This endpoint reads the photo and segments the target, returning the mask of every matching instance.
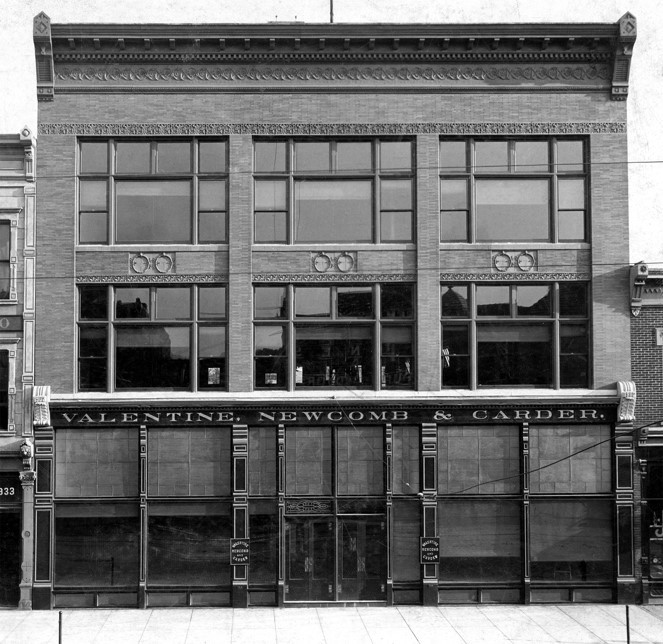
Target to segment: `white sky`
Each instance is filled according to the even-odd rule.
[[[431,22],[435,23],[528,22],[615,22],[628,10],[637,17],[638,34],[633,57],[628,102],[629,162],[629,201],[631,228],[630,255],[632,263],[642,260],[663,268],[663,0],[483,0],[334,0],[334,22]],[[0,0],[0,133],[17,133],[25,124],[36,133],[37,109],[34,53],[32,41],[32,18],[43,10],[54,23],[86,22],[147,23],[231,23],[297,20],[308,22],[329,22],[330,0],[305,0],[301,2],[286,0],[100,0]]]

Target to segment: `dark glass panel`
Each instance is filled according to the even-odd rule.
[[[158,173],[163,174],[191,172],[191,142],[186,141],[184,142],[181,141],[177,142],[157,142],[157,169]]]
[[[589,362],[587,355],[560,355],[560,383],[561,387],[577,387],[584,388],[588,386]]]
[[[419,558],[419,541],[421,533],[420,503],[416,501],[410,501],[393,499],[393,541],[391,545],[393,578],[395,582],[415,581],[420,583],[421,575],[421,568]]]
[[[256,286],[254,290],[254,315],[256,319],[269,319],[284,318],[288,316],[287,305],[287,291],[286,287],[260,287]]]
[[[411,326],[383,326],[381,334],[382,345],[381,350],[382,355],[381,362],[381,388],[411,388],[414,382],[413,334]]]
[[[613,581],[613,511],[611,502],[600,500],[552,500],[531,501],[530,512],[530,539],[531,575],[533,580],[580,582]]]
[[[552,352],[551,327],[545,323],[540,325],[477,326],[478,360],[478,385],[552,385]]]
[[[408,179],[401,180],[389,179],[390,180],[383,179],[380,183],[380,206],[382,210],[412,210],[412,180]]]
[[[226,314],[226,287],[222,286],[201,286],[198,290],[198,317],[202,319],[225,318]]]
[[[287,212],[257,212],[255,223],[255,239],[256,243],[283,243],[287,242]]]
[[[254,145],[255,155],[255,172],[286,172],[286,163],[287,143],[283,141],[256,141]]]
[[[285,331],[284,327],[272,325],[260,326],[256,325],[255,330],[254,348],[255,354],[255,387],[273,387],[282,388],[287,385],[287,361]]]
[[[475,144],[475,172],[498,173],[508,172],[509,167],[509,153],[507,141],[477,141]]]
[[[617,465],[616,470],[617,488],[626,489],[633,487],[633,457],[629,454],[616,456]]]
[[[549,172],[548,141],[517,141],[515,144],[515,155],[516,171],[521,172]]]
[[[412,318],[414,314],[413,301],[413,287],[409,284],[383,284],[380,286],[381,298],[381,317],[393,319],[396,318]]]
[[[511,305],[510,301],[511,287],[507,285],[477,285],[476,290],[476,304],[478,316],[511,316]]]
[[[549,200],[547,180],[532,180],[501,179],[497,180],[481,180],[476,182],[476,205],[477,241],[525,241],[547,241],[549,237]]]
[[[337,180],[335,181],[298,181],[295,185],[295,233],[295,242],[372,242],[372,181],[349,181]]]
[[[223,173],[227,171],[227,143],[224,141],[205,141],[201,140],[198,145],[199,155],[199,172],[204,173]]]
[[[584,172],[584,164],[583,141],[571,141],[557,140],[557,168],[559,172]]]
[[[469,331],[467,325],[453,325],[443,324],[442,331],[442,386],[469,387],[469,339],[468,335]]]
[[[372,144],[369,142],[336,142],[336,155],[335,170],[339,172],[370,171],[372,168]]]
[[[452,172],[465,172],[467,169],[467,163],[466,142],[463,140],[444,140],[440,142],[440,169],[443,173]]]
[[[618,538],[618,575],[623,576],[633,576],[634,572],[634,560],[633,525],[634,521],[633,512],[633,508],[629,506],[617,506]]]
[[[107,212],[81,212],[79,223],[79,240],[81,244],[90,243],[107,243],[108,239],[108,223]]]
[[[409,141],[380,141],[380,171],[410,172],[412,168],[412,143]]]
[[[190,352],[189,327],[155,326],[124,326],[116,328],[116,385],[117,389],[138,388],[187,388],[190,383]]]
[[[81,142],[80,149],[80,163],[81,173],[108,173],[108,146],[107,142],[90,141],[88,142]]]
[[[107,182],[104,180],[100,181],[80,181],[80,211],[92,211],[107,210]]]
[[[562,324],[560,327],[560,352],[564,354],[574,354],[587,355],[589,346],[588,328],[586,324]]]
[[[530,286],[518,285],[515,288],[515,296],[518,316],[527,316],[550,317],[552,313],[551,285]]]
[[[373,344],[371,327],[341,325],[329,326],[300,326],[296,327],[296,384],[306,386],[369,387],[373,382]]]
[[[104,373],[105,371],[105,361],[107,357],[107,327],[86,326],[79,327],[79,356],[81,359],[88,358],[98,358],[103,359]],[[105,378],[103,384],[105,387]]]
[[[585,240],[586,236],[585,229],[585,211],[566,210],[568,211],[558,211],[558,241],[576,241],[580,242]]]
[[[467,183],[467,179],[443,179],[440,183],[441,210],[467,210],[468,204]]]
[[[8,262],[4,263],[0,263],[0,299],[8,299],[10,294],[10,281],[11,283],[10,267]]]
[[[8,418],[9,404],[8,394],[9,376],[9,351],[4,350],[0,350],[0,429],[7,430],[9,417]]]
[[[36,473],[37,477],[36,484],[36,493],[48,493],[52,492],[52,467],[53,461],[49,459],[38,459],[36,462]]]
[[[319,171],[326,172],[330,171],[330,142],[313,142],[308,141],[304,142],[295,142],[295,170],[302,172],[314,172]]]
[[[249,506],[249,526],[250,548],[249,584],[277,584],[278,571],[279,533],[278,525],[277,504],[273,501],[250,501]]]
[[[108,287],[104,286],[81,286],[79,289],[80,311],[80,319],[108,319]]]
[[[286,427],[286,494],[291,495],[330,495],[332,491],[332,459],[331,432],[330,428]]]
[[[356,427],[338,427],[337,432],[336,448],[337,456],[337,491],[339,495],[376,495],[384,493],[384,445],[383,430],[381,426],[367,427]]]
[[[149,319],[151,311],[150,290],[148,287],[116,287],[115,291],[116,305],[116,318],[142,318]]]
[[[104,587],[137,586],[139,573],[140,533],[138,510],[137,506],[106,506],[104,515],[95,517],[94,508],[70,506],[65,514],[61,505],[56,508],[55,533],[55,584],[61,586],[99,586]]]
[[[35,580],[50,580],[51,574],[51,546],[50,542],[51,536],[51,510],[36,510],[36,516],[35,559]]]
[[[441,303],[442,317],[469,317],[469,287],[466,285],[449,285],[443,284],[441,288],[442,292],[441,297]]]
[[[198,330],[198,386],[201,389],[226,387],[226,327],[200,326]]]
[[[151,146],[150,142],[140,141],[120,141],[116,143],[116,173],[129,174],[133,173],[146,174],[150,173],[151,167]]]
[[[221,181],[201,180],[199,183],[199,210],[212,211],[217,211],[226,210],[226,181]]]
[[[468,329],[467,325],[455,325],[443,324],[443,347],[449,350],[449,355],[461,355],[469,353]]]
[[[275,427],[249,427],[249,449],[248,453],[249,465],[249,494],[259,496],[276,494],[277,488],[277,440]]]
[[[441,242],[464,242],[468,241],[468,224],[466,211],[442,211],[440,225],[440,238]]]
[[[207,212],[199,212],[198,227],[198,239],[200,243],[225,243],[227,240],[227,213],[223,211],[216,212],[211,211]]]
[[[298,317],[331,317],[331,289],[328,287],[295,287],[295,315]]]
[[[373,290],[371,286],[363,287],[343,287],[339,286],[337,289],[337,317],[374,318],[373,305]]]
[[[439,581],[471,581],[475,582],[498,581],[502,582],[515,581],[521,579],[521,531],[520,504],[516,502],[478,500],[480,501],[438,501],[438,515],[439,535],[442,543],[439,571]]]
[[[404,426],[394,425],[393,430],[393,455],[392,460],[393,466],[393,494],[417,494],[420,490],[419,474],[420,446],[420,435],[419,428],[415,426]]]
[[[116,241],[133,243],[174,242],[187,242],[191,240],[191,185],[189,181],[129,181],[116,182],[116,198],[117,220]]]
[[[583,210],[585,206],[585,181],[581,178],[577,179],[559,179],[558,184],[558,208],[562,210]]]
[[[405,211],[382,211],[380,214],[380,242],[409,242],[413,241],[412,210]]]
[[[155,320],[190,320],[192,316],[191,309],[191,289],[188,287],[158,287],[155,289],[156,293]]]
[[[588,313],[587,286],[583,283],[563,282],[559,284],[559,312],[561,317],[587,317]]]

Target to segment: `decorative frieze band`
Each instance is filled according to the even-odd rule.
[[[293,136],[324,135],[367,135],[371,136],[431,134],[452,135],[568,135],[603,133],[626,133],[626,122],[491,122],[423,123],[188,123],[40,123],[38,135],[117,136],[192,136],[241,134],[248,135]]]
[[[587,281],[591,278],[589,273],[554,272],[536,273],[529,273],[440,273],[440,280],[445,282],[454,281]]]
[[[411,282],[416,281],[416,274],[361,274],[355,273],[349,274],[335,273],[331,274],[319,273],[282,273],[278,274],[272,273],[267,274],[254,274],[252,277],[253,282],[277,282],[281,283],[294,282],[367,282],[371,283],[376,282]]]
[[[76,282],[80,284],[106,284],[129,283],[224,283],[228,281],[228,276],[220,274],[131,274],[129,275],[84,275],[76,277]]]

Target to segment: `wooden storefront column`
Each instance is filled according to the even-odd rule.
[[[392,558],[393,530],[393,426],[387,423],[385,430],[386,480],[386,536],[387,560],[386,583],[386,599],[387,605],[393,605],[393,581]]]
[[[286,551],[285,526],[285,425],[279,424],[277,430],[277,482],[278,504],[278,538],[279,542],[278,555],[278,577],[277,604],[280,608],[284,605],[285,591]]]
[[[233,467],[233,539],[245,539],[250,536],[248,532],[248,429],[248,425],[233,425],[232,433]],[[248,565],[232,565],[232,607],[238,607],[248,607]]]
[[[54,430],[52,426],[34,427],[35,465],[37,476],[34,504],[35,511],[34,540],[35,547],[34,562],[34,582],[32,592],[32,609],[52,609],[53,574],[54,512]]]
[[[421,427],[421,464],[422,492],[420,497],[422,504],[422,537],[437,537],[437,425],[432,423],[423,423]],[[422,604],[427,605],[438,605],[438,564],[423,564],[421,567],[423,575],[422,582]]]
[[[147,462],[148,440],[147,426],[141,424],[139,432],[139,492],[140,541],[139,574],[138,603],[139,608],[147,608],[147,593],[146,589],[147,571],[148,533],[147,492]]]
[[[526,605],[530,603],[531,578],[530,561],[530,532],[529,528],[530,520],[530,503],[529,499],[530,485],[529,469],[530,465],[529,440],[529,423],[525,422],[521,426],[522,464],[523,479],[522,484],[523,502],[521,531],[522,537],[521,546],[522,548],[521,553],[523,565],[523,601]]]

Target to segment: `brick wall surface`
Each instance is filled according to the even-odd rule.
[[[663,347],[656,344],[655,333],[655,328],[663,328],[663,305],[654,307],[643,307],[638,317],[631,317],[631,341],[633,380],[636,384],[637,395],[636,406],[636,422],[638,426],[660,420],[663,421]]]

